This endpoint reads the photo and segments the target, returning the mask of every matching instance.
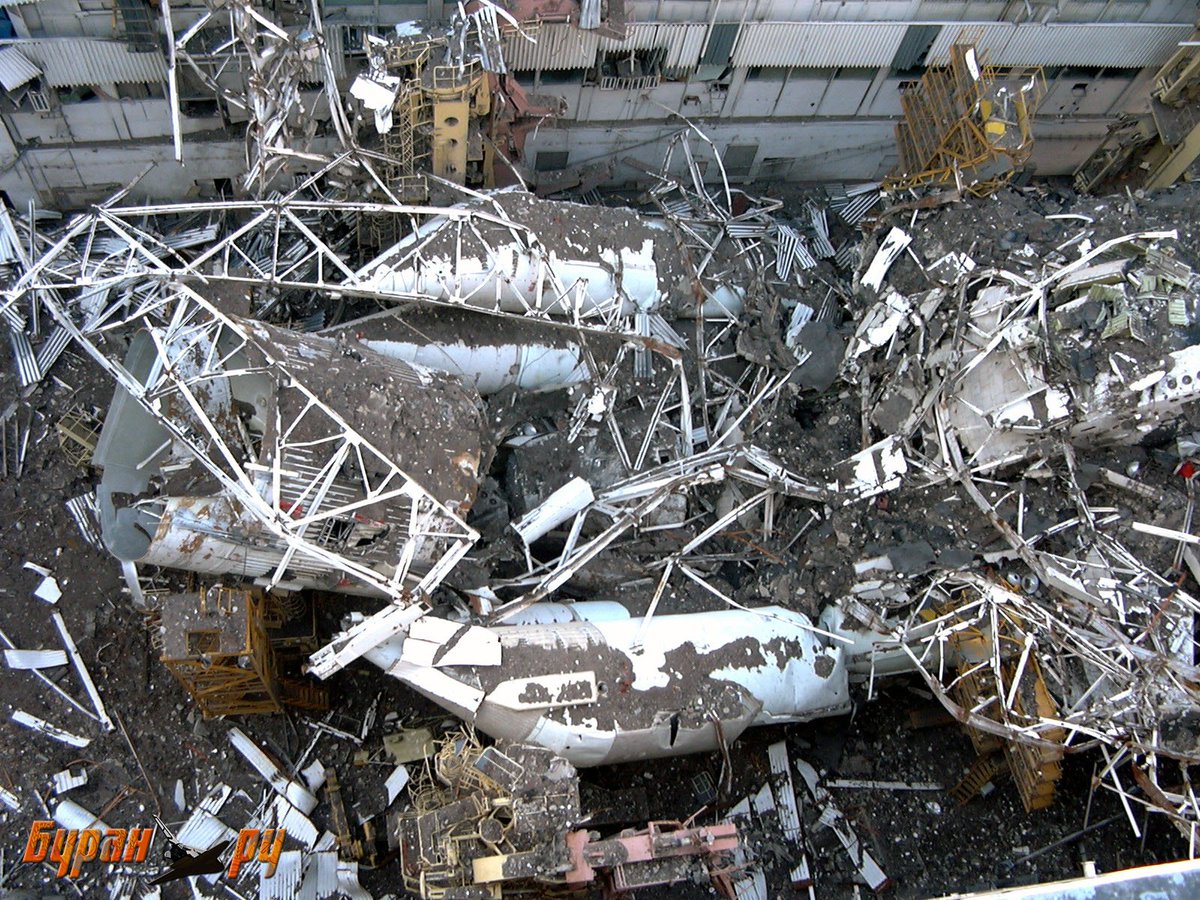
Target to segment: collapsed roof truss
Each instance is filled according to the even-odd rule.
[[[270,581],[278,584],[295,556],[311,559],[405,605],[432,592],[474,542],[477,533],[307,387],[303,367],[277,350],[265,333],[226,314],[197,290],[203,279],[183,281],[194,270],[168,246],[120,214],[101,209],[77,220],[49,253],[36,263],[8,292],[4,311],[10,322],[25,319],[20,310],[27,299],[33,316],[46,314],[168,431],[241,507],[287,548]],[[354,517],[369,506],[404,502],[409,513],[406,533],[388,574],[316,542],[323,522]],[[209,382],[252,371],[269,374],[278,393],[274,420],[265,430],[257,453],[231,438],[231,430],[198,395]],[[154,342],[157,357],[148,378],[140,378],[125,367],[121,343],[107,339],[111,333],[145,328]],[[411,586],[409,576],[418,544],[433,540],[443,548],[432,568]],[[249,368],[230,368],[234,357],[252,360]],[[120,238],[125,249],[111,253],[109,237]],[[353,484],[354,491],[332,490],[335,481]],[[293,221],[280,211],[274,221]],[[177,364],[186,353],[189,365]]]

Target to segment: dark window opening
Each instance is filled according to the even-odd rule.
[[[92,88],[85,86],[76,86],[78,87],[62,88],[56,89],[59,102],[63,104],[87,102],[96,99],[98,95]]]
[[[657,86],[663,74],[663,67],[667,52],[665,48],[610,51],[603,52],[596,70],[596,82],[604,89],[643,89]]]
[[[752,81],[777,81],[781,82],[785,80],[789,71],[789,67],[773,66],[754,66],[747,70],[746,79]]]
[[[541,74],[541,85],[566,84],[580,84],[584,81],[586,70],[582,69],[563,69],[559,70],[543,70]]]
[[[160,12],[158,3],[152,3],[147,0],[116,0],[116,5],[123,27],[123,34],[133,52],[149,52],[159,48],[159,42],[157,21]]]
[[[942,25],[909,25],[894,56],[891,68],[892,75],[908,76],[921,74],[926,64],[926,59],[929,52],[942,29]]]
[[[216,98],[202,99],[181,101],[180,108],[182,115],[189,118],[205,118],[214,117],[219,114],[219,106]]]
[[[768,179],[783,178],[789,175],[795,161],[792,157],[777,157],[773,158],[769,157],[763,159],[759,166],[758,177]]]
[[[723,164],[728,175],[742,177],[749,176],[759,149],[758,144],[729,144],[723,157]]]
[[[561,170],[567,167],[569,156],[569,151],[543,151],[539,150],[536,154],[534,169],[540,172]]]

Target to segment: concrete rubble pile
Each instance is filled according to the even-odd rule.
[[[1196,276],[1169,228],[1098,236],[1080,214],[1057,215],[1057,227],[1079,229],[1055,246],[1023,242],[1000,261],[915,231],[942,211],[860,184],[787,205],[733,189],[709,140],[693,126],[675,136],[635,209],[543,199],[522,190],[458,190],[440,206],[327,199],[324,188],[350,170],[370,178],[370,157],[348,149],[289,192],[268,200],[144,206],[104,205],[47,228],[4,213],[5,315],[22,384],[32,390],[72,342],[117,384],[90,458],[102,475],[71,514],[120,561],[130,594],[152,620],[164,594],[144,589],[155,566],[270,597],[350,595],[354,610],[306,661],[308,675],[326,681],[363,660],[466,724],[389,769],[386,808],[409,791],[386,830],[408,888],[428,897],[498,897],[503,885],[603,883],[611,893],[682,881],[706,882],[728,897],[766,897],[768,859],[745,837],[768,821],[790,853],[787,884],[812,893],[813,846],[835,847],[851,879],[881,891],[890,879],[815,767],[776,742],[759,791],[733,797],[730,748],[748,729],[842,715],[877,694],[880,678],[913,675],[969,733],[980,760],[951,794],[969,800],[1006,768],[1029,811],[1051,803],[1065,754],[1095,753],[1098,783],[1116,793],[1136,832],[1143,807],[1163,815],[1193,844],[1199,816],[1188,767],[1200,761],[1194,641],[1200,561],[1193,524],[1200,443]],[[230,742],[271,787],[248,820],[308,836],[279,863],[317,896],[361,892],[346,856],[358,838],[313,751],[317,737],[344,733],[326,719],[296,763],[282,766],[239,730]],[[702,806],[708,815],[601,837],[581,803],[577,769],[701,752],[721,754],[721,790]],[[351,239],[359,223],[383,217],[402,222],[407,236],[380,248]],[[217,822],[187,847],[206,852],[234,831],[215,819],[230,789],[198,809]],[[310,819],[322,787],[336,827],[322,835]],[[31,716],[22,724],[61,741],[51,724]]]

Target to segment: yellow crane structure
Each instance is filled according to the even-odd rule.
[[[1033,143],[1032,119],[1046,91],[1042,68],[1001,68],[990,65],[973,42],[961,41],[951,45],[948,63],[931,66],[919,80],[901,91],[903,118],[896,129],[899,165],[882,183],[885,190],[895,191],[927,185],[950,185],[976,196],[986,196],[1007,183],[1031,155]]]
[[[1105,138],[1089,158],[1074,174],[1076,189],[1081,192],[1091,192],[1123,181],[1126,185],[1151,189],[1166,187],[1177,181],[1200,156],[1200,27],[1189,40],[1182,42],[1173,56],[1156,74],[1150,100],[1150,115],[1141,117],[1125,117],[1112,126]]]

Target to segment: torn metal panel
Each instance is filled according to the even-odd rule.
[[[88,746],[92,739],[63,730],[38,717],[21,710],[14,710],[11,715],[11,720],[22,726],[41,733],[57,741],[74,747],[81,748]]]
[[[794,887],[803,887],[811,884],[812,880],[805,839],[794,787],[786,741],[772,743],[768,748],[768,758],[772,776],[771,780],[775,786],[774,796],[779,798],[777,811],[784,838],[795,847],[795,865],[789,874]],[[756,804],[755,811],[761,816],[766,811]]]
[[[373,895],[360,886],[358,879],[359,862],[337,859],[337,882],[339,894],[353,900],[373,900]]]
[[[58,795],[88,784],[88,770],[82,767],[76,772],[66,769],[56,773],[52,776],[53,792]]]
[[[319,833],[316,827],[308,817],[298,809],[283,795],[277,795],[272,802],[270,809],[271,814],[276,827],[284,829],[288,837],[294,839],[306,848],[311,850],[316,844],[319,837]]]
[[[67,665],[67,656],[65,652],[60,650],[14,650],[4,650],[5,663],[11,669],[41,669],[58,667]]]
[[[268,875],[266,865],[259,869],[258,896],[262,900],[292,900],[300,895],[303,873],[304,854],[298,850],[285,850],[280,853],[273,874]]]
[[[829,494],[842,497],[845,503],[854,502],[892,490],[899,486],[908,468],[902,442],[898,437],[891,437],[861,451],[837,466],[834,473],[838,480],[828,485]]]
[[[54,623],[78,676],[84,687],[96,711],[97,718],[104,730],[111,731],[115,727],[108,715],[104,704],[95,685],[71,636],[60,613],[56,611],[51,617]]]
[[[57,581],[54,577],[47,574],[46,576],[34,591],[33,595],[39,599],[51,605],[55,604],[62,597],[62,592]]]
[[[884,238],[875,256],[862,276],[860,283],[878,292],[882,289],[883,282],[891,266],[912,241],[912,237],[900,229],[893,227]]]
[[[111,830],[110,826],[88,810],[74,801],[67,799],[58,802],[52,810],[54,821],[65,829],[72,830],[81,830],[92,829],[106,832]]]
[[[229,739],[231,744],[270,785],[273,790],[303,814],[310,813],[317,804],[317,800],[304,784],[287,777],[277,764],[269,757],[243,732],[235,727],[230,730]]]
[[[804,760],[796,760],[796,766],[813,799],[821,810],[818,822],[833,831],[860,875],[872,890],[881,891],[889,885],[890,881],[873,857],[863,846],[858,836],[842,812],[832,803],[832,799],[820,783],[816,770]]]
[[[502,653],[499,639],[484,628],[460,624],[429,615],[417,620],[409,627],[401,660],[412,665],[440,667],[467,665],[487,666],[500,665],[502,661]]]
[[[217,815],[232,794],[232,788],[224,784],[216,784],[201,801],[175,835],[175,840],[181,845],[200,854],[222,842],[236,839],[237,832],[218,819]]]
[[[0,787],[0,803],[2,803],[11,810],[17,812],[21,812],[21,804],[18,796],[6,788]]]
[[[307,856],[303,879],[297,897],[301,900],[325,900],[338,893],[338,858],[335,850],[319,850]]]

